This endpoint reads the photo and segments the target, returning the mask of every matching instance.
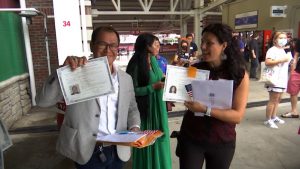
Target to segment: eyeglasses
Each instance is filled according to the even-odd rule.
[[[117,52],[119,45],[115,43],[109,44],[103,41],[99,41],[94,44],[97,45],[98,49],[103,50],[107,50],[108,48],[108,46],[110,50],[114,52]]]

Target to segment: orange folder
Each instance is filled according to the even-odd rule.
[[[157,139],[163,135],[164,133],[159,130],[144,130],[146,131],[134,132],[127,132],[117,133],[98,138],[97,139],[98,142],[116,145],[121,145],[139,148],[143,148],[152,145],[156,140]]]
[[[195,78],[197,73],[197,68],[190,66],[189,68],[188,66],[187,76],[191,78]]]

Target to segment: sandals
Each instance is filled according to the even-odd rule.
[[[288,112],[286,113],[281,115],[282,118],[299,118],[299,115],[297,114],[298,115],[294,114],[290,113],[292,112]]]

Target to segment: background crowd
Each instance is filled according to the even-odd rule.
[[[165,57],[159,54],[160,44],[159,39],[151,33],[143,33],[139,35],[134,46],[135,52],[129,62],[125,73],[113,63],[116,59],[120,40],[118,32],[111,27],[102,27],[95,29],[92,35],[91,48],[94,58],[107,56],[115,90],[115,93],[104,96],[91,100],[67,106],[65,118],[61,128],[57,148],[60,153],[73,160],[78,169],[92,169],[96,168],[111,169],[121,169],[126,161],[130,158],[130,148],[126,147],[100,143],[95,140],[97,136],[103,134],[111,134],[124,130],[138,131],[143,130],[160,130],[164,132],[164,136],[160,138],[151,146],[141,149],[133,148],[133,169],[171,169],[172,165],[167,112],[173,103],[165,103],[162,98],[167,65],[171,64],[186,67],[192,66],[210,71],[210,80],[226,79],[234,81],[233,103],[230,109],[221,109],[208,106],[196,101],[186,101],[184,104],[187,108],[178,137],[176,153],[180,160],[180,169],[200,169],[205,161],[207,169],[224,169],[229,168],[235,152],[236,133],[235,126],[242,121],[246,108],[250,78],[256,81],[260,55],[258,41],[260,36],[258,32],[254,32],[249,41],[244,41],[239,34],[235,32],[228,26],[224,24],[212,24],[203,29],[200,48],[201,52],[198,52],[198,47],[193,41],[193,34],[188,34],[179,43],[178,50],[169,62]],[[298,60],[300,49],[300,41],[295,39],[288,41],[287,35],[282,32],[275,32],[272,38],[271,45],[266,54],[266,66],[272,68],[277,67],[276,71],[281,79],[275,85],[265,85],[269,95],[269,101],[266,107],[266,126],[273,128],[278,128],[277,123],[285,123],[276,114],[282,93],[287,91],[291,96],[292,110],[284,113],[280,117],[287,118],[298,118],[297,105],[297,96],[300,89],[300,64]],[[36,99],[39,106],[44,107],[54,105],[63,98],[58,83],[57,75],[54,73],[48,78]],[[72,70],[87,64],[87,58],[71,56],[66,58],[64,65],[70,65]],[[202,117],[195,116],[194,112],[202,112],[206,115]]]

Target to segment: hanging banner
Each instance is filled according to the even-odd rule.
[[[235,29],[239,29],[252,28],[256,28],[258,23],[258,11],[251,11],[253,12],[248,12],[235,15]]]
[[[56,38],[57,42],[58,60],[60,65],[62,65],[67,56],[82,56],[83,54],[83,50],[81,30],[80,16],[80,12],[79,1],[77,0],[53,0],[54,16],[55,20]]]

